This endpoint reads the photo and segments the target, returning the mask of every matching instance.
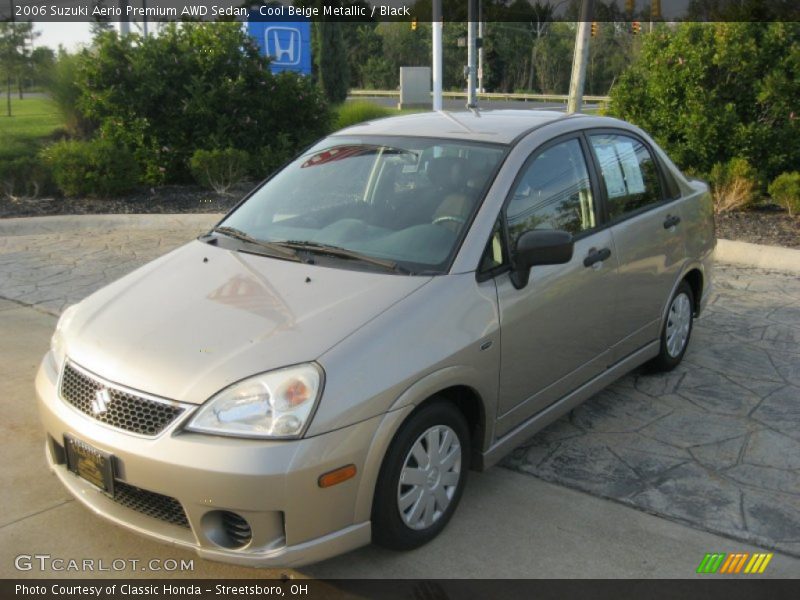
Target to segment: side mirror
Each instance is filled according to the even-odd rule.
[[[573,237],[570,233],[560,230],[531,230],[524,233],[519,237],[512,261],[513,267],[511,274],[511,281],[518,290],[524,287],[528,284],[531,266],[542,265],[564,264],[572,259],[574,247]]]

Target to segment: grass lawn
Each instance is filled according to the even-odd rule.
[[[16,158],[36,153],[47,137],[63,125],[63,119],[54,102],[48,98],[42,97],[26,97],[21,100],[16,96],[12,96],[12,117],[7,116],[5,94],[0,101],[0,160]]]

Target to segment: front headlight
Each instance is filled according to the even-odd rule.
[[[191,431],[238,437],[275,438],[296,438],[301,435],[312,415],[321,391],[322,376],[321,369],[313,362],[266,373],[246,379],[219,392],[204,404],[185,428]]]
[[[66,356],[66,351],[65,332],[74,316],[77,311],[78,305],[74,304],[65,309],[59,319],[54,333],[51,339],[51,350],[57,371],[60,371],[63,366]]]

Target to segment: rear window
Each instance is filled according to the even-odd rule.
[[[647,147],[637,139],[626,135],[602,133],[590,136],[591,144],[600,166],[603,183],[605,187],[610,220],[618,219],[660,202],[663,198],[658,170],[653,157]]]

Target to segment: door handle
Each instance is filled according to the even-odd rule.
[[[663,223],[664,229],[669,229],[677,225],[681,222],[681,218],[678,216],[668,215]]]
[[[611,252],[609,248],[604,248],[600,250],[592,250],[588,256],[584,259],[583,263],[585,267],[590,267],[597,263],[604,261],[611,256]]]

